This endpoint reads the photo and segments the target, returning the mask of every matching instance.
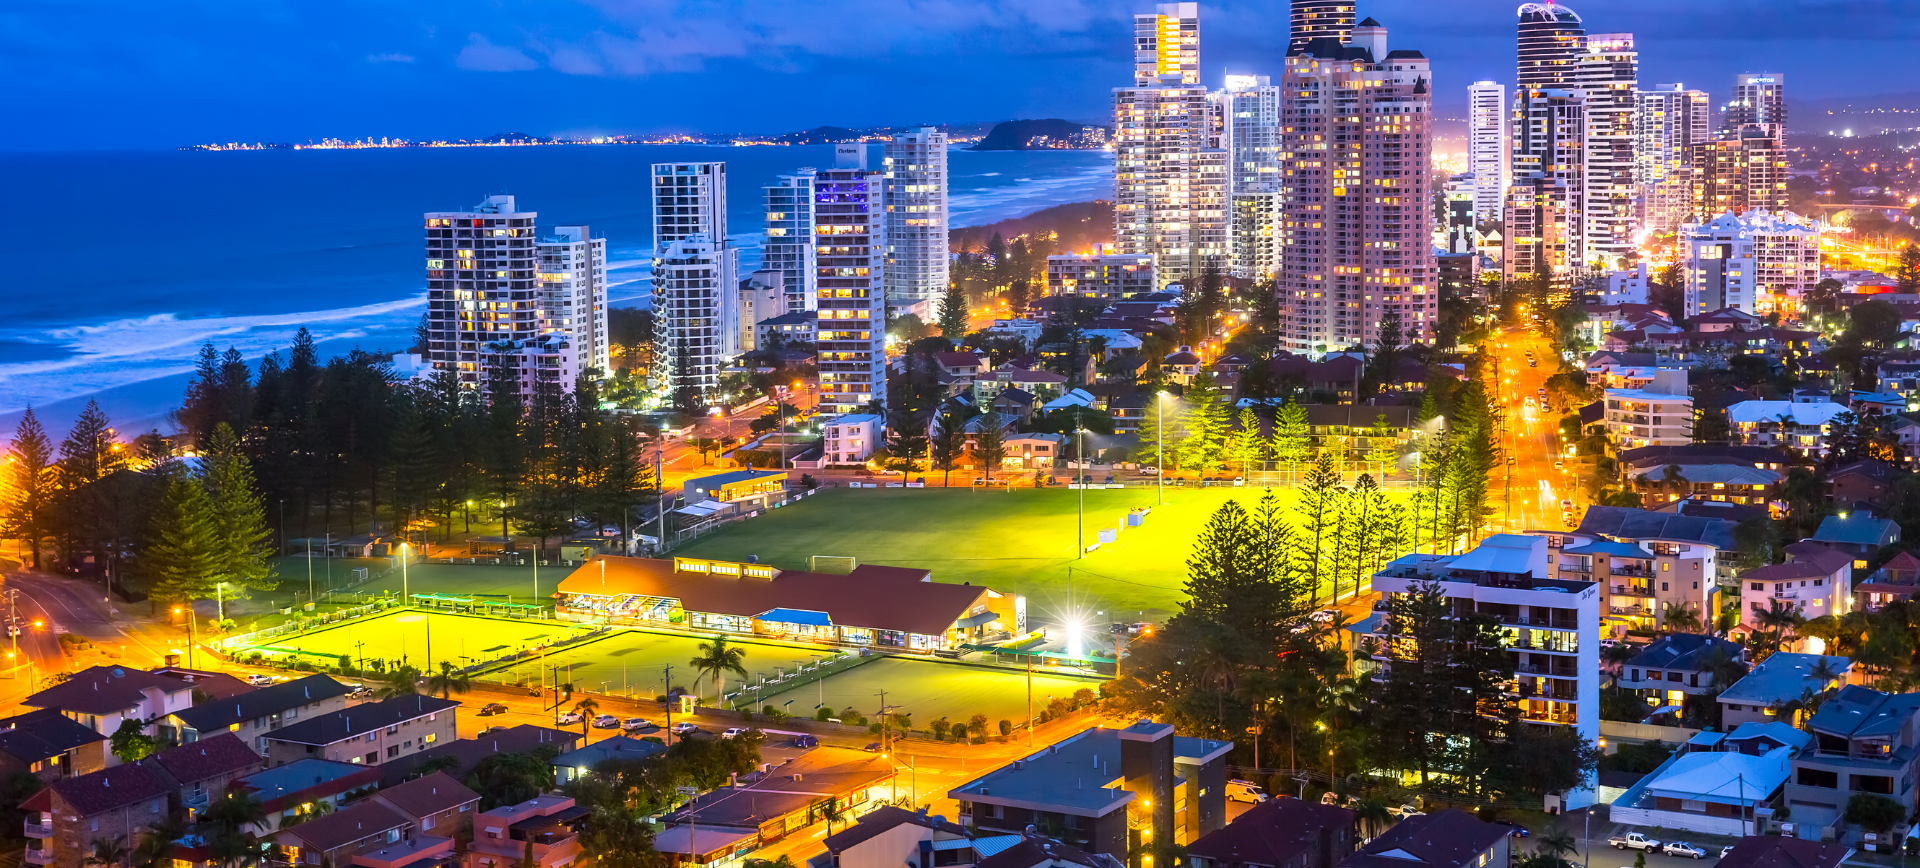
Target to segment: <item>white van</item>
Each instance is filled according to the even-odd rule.
[[[1228,801],[1237,801],[1253,803],[1265,802],[1269,797],[1260,786],[1250,782],[1238,779],[1227,782],[1225,796]]]

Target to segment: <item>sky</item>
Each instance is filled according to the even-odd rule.
[[[449,138],[516,132],[550,135],[664,132],[780,132],[815,127],[978,122],[1037,116],[1097,121],[1107,113],[1109,87],[1130,82],[1130,16],[1152,4],[1076,0],[189,0],[14,0],[0,9],[1,150],[163,149],[202,142],[374,137]],[[1784,72],[1792,100],[1920,90],[1900,73],[1920,45],[1920,0],[1569,0],[1592,32],[1634,32],[1646,83],[1682,81],[1722,99],[1737,72]],[[1419,49],[1433,59],[1440,109],[1463,105],[1465,86],[1478,78],[1511,81],[1514,2],[1507,0],[1358,0],[1359,12],[1389,27],[1391,47]],[[1288,33],[1285,1],[1202,3],[1202,76],[1214,85],[1227,73],[1278,75]]]

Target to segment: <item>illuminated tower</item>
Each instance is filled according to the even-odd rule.
[[[1194,2],[1159,3],[1154,14],[1135,15],[1135,85],[1152,86],[1160,83],[1164,75],[1179,74],[1179,84],[1196,85],[1200,83],[1198,51],[1198,4]]]
[[[1155,255],[1159,280],[1176,281],[1197,275],[1211,263],[1227,266],[1228,204],[1227,153],[1217,145],[1218,131],[1214,129],[1215,105],[1199,82],[1197,3],[1160,4],[1157,14],[1137,16],[1135,86],[1114,88],[1115,136],[1115,238],[1120,253]]]
[[[1289,55],[1297,53],[1315,38],[1328,37],[1344,44],[1350,36],[1355,23],[1355,8],[1352,0],[1292,0]]]
[[[1492,81],[1478,81],[1469,86],[1469,123],[1468,168],[1473,176],[1474,219],[1478,222],[1499,221],[1502,217],[1502,205],[1510,176],[1510,152],[1511,134],[1507,118],[1507,89],[1503,84]]]

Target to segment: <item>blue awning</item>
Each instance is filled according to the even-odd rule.
[[[755,616],[755,620],[779,623],[818,627],[830,627],[834,625],[827,613],[818,611],[787,608],[775,608]]]
[[[955,625],[962,629],[968,629],[990,623],[999,619],[1000,615],[991,611],[987,611],[961,619]]]

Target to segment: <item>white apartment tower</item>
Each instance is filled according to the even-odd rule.
[[[1162,282],[1196,275],[1214,262],[1227,267],[1228,206],[1226,152],[1216,147],[1215,106],[1199,82],[1197,3],[1160,4],[1156,14],[1136,16],[1136,55],[1135,86],[1114,89],[1116,141],[1115,235],[1119,252],[1155,255]]]
[[[1690,316],[1729,307],[1760,316],[1775,312],[1793,316],[1800,310],[1803,296],[1820,280],[1821,260],[1818,232],[1812,225],[1790,211],[1777,215],[1759,209],[1740,216],[1725,212],[1704,223],[1683,228],[1680,234],[1684,254],[1686,307]]]
[[[921,301],[936,301],[944,296],[949,280],[947,136],[942,130],[932,127],[920,127],[898,135],[885,145],[883,161],[886,232],[885,294],[888,300],[905,304]]]
[[[495,351],[537,338],[541,329],[542,290],[537,276],[536,211],[518,212],[513,195],[495,195],[469,211],[425,213],[425,230],[428,300],[428,360],[436,370],[454,372],[464,389],[484,386]]]
[[[782,284],[787,295],[786,311],[813,311],[816,306],[817,275],[814,212],[815,169],[803,168],[793,174],[777,176],[774,184],[764,188],[766,239],[762,249],[762,269],[782,271]]]
[[[883,173],[866,169],[866,146],[856,143],[835,145],[836,167],[817,172],[814,180],[817,251],[817,292],[816,353],[822,415],[864,413],[870,401],[886,399],[884,339],[886,229]]]
[[[1283,231],[1284,252],[1278,285],[1283,349],[1312,353],[1375,345],[1385,320],[1398,318],[1404,342],[1426,342],[1437,313],[1437,267],[1429,235],[1431,192],[1431,75],[1427,59],[1417,50],[1387,50],[1387,30],[1369,17],[1354,28],[1346,45],[1328,37],[1316,38],[1288,56],[1282,81],[1284,154]]]
[[[1274,277],[1278,268],[1280,235],[1278,231],[1281,183],[1280,89],[1266,76],[1228,75],[1221,98],[1224,107],[1225,145],[1229,158],[1228,177],[1231,206],[1230,223],[1231,275],[1263,282]]]
[[[1639,91],[1635,132],[1636,170],[1643,203],[1643,225],[1656,232],[1671,232],[1685,222],[1691,210],[1692,155],[1693,144],[1708,141],[1710,102],[1706,92],[1686,89],[1682,83],[1656,84],[1653,89]]]
[[[1507,89],[1504,84],[1492,81],[1478,81],[1469,86],[1469,120],[1468,169],[1473,177],[1474,218],[1479,223],[1498,221],[1503,218],[1502,209],[1509,181],[1511,134],[1508,123]]]
[[[543,335],[564,335],[576,360],[574,368],[581,371],[598,370],[603,377],[611,372],[607,315],[606,239],[592,237],[588,226],[557,226],[551,234],[538,239],[538,277],[543,293],[539,328]]]
[[[1576,90],[1526,88],[1520,95],[1513,120],[1512,178],[1506,202],[1502,257],[1505,276],[1510,280],[1538,274],[1548,275],[1559,287],[1580,262],[1587,127],[1585,94]]]
[[[1738,136],[1745,125],[1756,124],[1771,126],[1774,139],[1779,139],[1784,129],[1787,111],[1784,95],[1784,75],[1780,73],[1746,73],[1735,76],[1733,97],[1725,107],[1723,130],[1730,136]]]
[[[715,397],[722,374],[741,351],[737,284],[738,254],[727,239],[725,164],[718,162],[660,163],[652,165],[656,254],[653,265],[656,389],[676,395],[688,390],[708,398]]]
[[[1633,250],[1633,234],[1639,221],[1639,191],[1635,170],[1635,133],[1637,80],[1637,55],[1631,33],[1595,34],[1587,35],[1585,49],[1574,70],[1586,98],[1587,126],[1583,203],[1581,263],[1602,270],[1624,267],[1623,259]]]

